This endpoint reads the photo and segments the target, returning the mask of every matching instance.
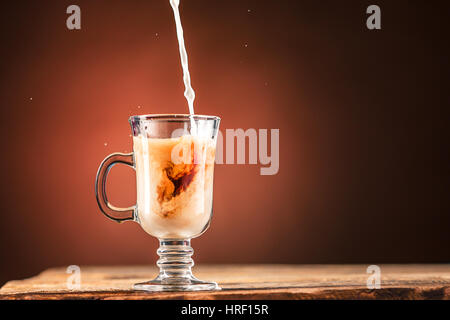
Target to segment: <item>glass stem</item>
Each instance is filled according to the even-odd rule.
[[[161,258],[157,261],[157,266],[160,268],[159,279],[173,279],[192,278],[192,273],[191,269],[194,265],[194,260],[190,257],[193,255],[194,251],[190,244],[190,240],[160,240],[160,246],[157,251],[157,253]]]
[[[190,239],[186,240],[160,240],[160,246],[157,252],[160,258],[157,262],[157,266],[161,269],[158,275],[155,279],[149,281],[135,284],[133,288],[137,290],[152,291],[188,291],[211,290],[220,290],[220,287],[214,282],[200,280],[193,276],[191,270],[194,264],[192,257],[194,251],[190,244]]]

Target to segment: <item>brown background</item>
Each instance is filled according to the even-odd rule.
[[[447,132],[449,99],[448,3],[435,1],[377,1],[382,11],[382,31],[368,31],[365,24],[368,1],[216,1],[182,0],[181,10],[198,113],[220,115],[223,120],[221,128],[280,128],[280,172],[274,176],[259,176],[259,165],[217,165],[216,170],[214,216],[210,230],[193,242],[197,263],[336,263],[449,262],[448,141],[443,138]],[[154,264],[157,242],[134,223],[116,224],[99,213],[94,195],[94,178],[100,161],[111,152],[132,150],[127,119],[131,114],[160,113],[187,113],[173,17],[168,0],[76,1],[12,1],[2,6],[0,23],[1,41],[1,138],[0,284],[9,279],[26,277],[50,266],[76,264]],[[117,167],[110,172],[109,195],[117,205],[130,205],[135,198],[134,171]],[[82,9],[82,31],[68,31],[65,25],[67,5],[77,3]]]

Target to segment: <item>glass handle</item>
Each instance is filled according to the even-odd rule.
[[[106,184],[107,176],[110,170],[114,165],[119,163],[127,165],[134,169],[133,153],[126,154],[120,153],[114,153],[105,158],[101,164],[98,170],[96,178],[95,189],[96,196],[99,207],[102,212],[109,218],[117,222],[121,222],[129,220],[135,220],[136,214],[136,205],[126,208],[119,208],[114,206],[108,201],[106,193]]]

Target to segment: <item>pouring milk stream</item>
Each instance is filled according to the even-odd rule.
[[[173,10],[176,26],[177,37],[179,45],[180,58],[183,71],[183,79],[185,87],[184,95],[188,103],[190,115],[191,129],[191,134],[196,134],[196,126],[195,122],[193,118],[194,112],[194,105],[195,93],[191,85],[191,81],[190,76],[188,64],[188,58],[184,42],[183,30],[180,17],[179,10],[179,4],[180,0],[169,0]]]

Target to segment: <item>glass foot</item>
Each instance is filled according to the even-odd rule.
[[[155,279],[147,282],[138,283],[133,285],[133,289],[152,292],[159,291],[192,291],[215,290],[222,289],[214,282],[201,281],[193,276],[191,270],[194,264],[192,258],[193,250],[190,244],[190,240],[160,240],[160,246],[157,252],[160,257],[156,264],[160,269],[160,273]]]
[[[158,291],[197,291],[218,290],[222,289],[214,282],[201,281],[192,276],[189,278],[181,278],[179,279],[173,278],[162,280],[157,277],[156,279],[146,282],[138,283],[133,285],[133,289],[138,290],[153,292]]]

